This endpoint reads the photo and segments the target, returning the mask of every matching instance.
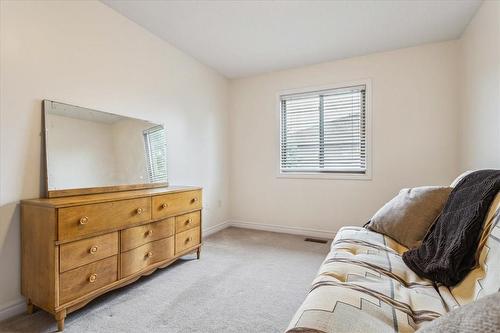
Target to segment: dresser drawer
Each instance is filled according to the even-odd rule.
[[[127,252],[121,254],[121,278],[125,277],[141,270],[152,264],[174,257],[174,236],[148,243]]]
[[[182,215],[175,217],[176,223],[176,233],[178,233],[200,226],[200,211],[195,212]]]
[[[179,233],[175,235],[175,250],[176,254],[181,252],[194,246],[199,244],[200,242],[200,227],[196,227],[183,232]]]
[[[92,291],[100,288],[117,281],[118,276],[117,271],[117,256],[113,256],[60,274],[60,304],[63,304],[71,300],[87,294]]]
[[[152,199],[152,212],[153,218],[159,218],[173,215],[179,213],[199,209],[201,209],[201,205],[202,195],[200,190],[194,190],[196,191],[191,191],[155,196]]]
[[[118,252],[118,232],[114,232],[112,233],[103,235],[69,243],[60,246],[60,273],[64,272],[74,268],[82,266],[117,254]]]
[[[124,226],[128,224],[136,223],[146,221],[151,219],[151,198],[141,198],[137,199],[123,200],[119,201],[62,208],[58,209],[58,239],[63,240],[72,239],[97,232],[103,231]]]
[[[146,243],[171,236],[174,234],[174,228],[175,218],[174,217],[164,220],[144,225],[127,229],[121,231],[121,252],[127,251],[142,245]]]

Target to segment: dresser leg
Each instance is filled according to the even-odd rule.
[[[27,314],[30,315],[34,312],[34,305],[32,304],[30,299],[28,299],[27,302]]]
[[[56,313],[55,316],[56,321],[57,319],[57,326],[58,332],[62,332],[64,329],[64,323],[66,315],[66,311],[65,309],[61,311]]]
[[[200,259],[201,253],[201,248],[200,246],[197,250],[196,255],[197,253],[197,259]]]

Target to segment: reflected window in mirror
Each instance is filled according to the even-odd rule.
[[[148,174],[150,182],[167,182],[166,152],[166,144],[165,146],[166,139],[165,130],[162,125],[158,125],[144,131],[144,137],[147,165]]]

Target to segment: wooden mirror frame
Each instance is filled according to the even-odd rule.
[[[43,153],[42,155],[45,160],[44,166],[45,182],[45,196],[48,198],[55,198],[71,196],[105,193],[133,190],[150,189],[154,188],[169,187],[169,182],[147,183],[137,184],[119,185],[96,187],[81,188],[54,190],[49,190],[48,177],[48,167],[47,138],[46,120],[48,111],[47,104],[53,102],[64,104],[68,104],[45,99],[42,102],[42,129],[43,133],[42,138],[42,147]],[[84,107],[80,107],[84,109],[89,109]],[[152,121],[144,120],[149,122],[153,123]],[[102,112],[104,111],[94,110],[97,111]],[[142,119],[135,118],[142,121]]]

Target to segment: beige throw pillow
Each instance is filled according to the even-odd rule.
[[[428,230],[441,212],[446,201],[452,189],[451,187],[428,186],[406,189],[402,189],[399,194],[377,211],[366,226],[369,229],[387,235],[409,248],[414,248],[419,246],[426,234]]]

